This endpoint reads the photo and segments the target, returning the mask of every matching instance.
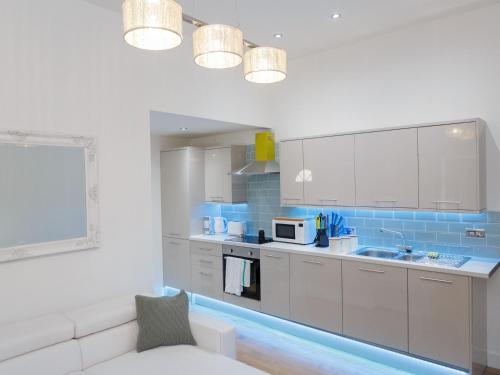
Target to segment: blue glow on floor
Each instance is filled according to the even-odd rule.
[[[240,307],[198,295],[192,294],[190,299],[194,304],[248,320],[279,331],[340,351],[344,352],[403,371],[415,374],[436,375],[463,375],[468,373],[462,371],[447,367],[437,364],[360,342],[312,328]],[[177,294],[177,290],[172,288],[165,288],[165,293],[169,295]]]

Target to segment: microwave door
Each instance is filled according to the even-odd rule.
[[[296,228],[295,224],[288,224],[276,223],[275,225],[276,237],[281,239],[285,239],[294,240],[296,239]]]

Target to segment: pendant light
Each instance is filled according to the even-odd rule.
[[[244,58],[244,75],[246,80],[255,83],[274,83],[284,80],[287,76],[287,55],[285,50],[272,47],[256,47],[246,51]]]
[[[124,29],[124,38],[127,43],[137,48],[149,50],[164,50],[174,48],[181,44],[182,40],[182,7],[174,0],[124,0],[122,5]]]
[[[218,24],[203,25],[193,32],[193,53],[195,63],[203,67],[215,69],[221,69],[234,67],[242,63],[243,57],[243,35],[241,30],[233,26]]]

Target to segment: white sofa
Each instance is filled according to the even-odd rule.
[[[190,321],[192,332],[198,346],[183,346],[161,347],[140,353],[135,351],[138,330],[134,296],[127,296],[63,314],[56,314],[8,325],[0,326],[0,375],[119,375],[161,375],[180,374],[184,375],[215,374],[261,375],[265,373],[235,360],[235,332],[233,327],[204,315],[190,312]]]

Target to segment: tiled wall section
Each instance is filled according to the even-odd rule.
[[[500,212],[489,212],[478,214],[464,214],[428,212],[371,210],[339,209],[335,211],[345,217],[347,225],[356,228],[361,245],[382,246],[391,247],[401,242],[392,235],[380,232],[378,228],[382,227],[403,232],[409,244],[417,250],[428,250],[486,257],[500,257]],[[264,229],[267,235],[271,235],[271,221],[274,216],[315,216],[321,212],[329,215],[333,210],[329,208],[301,208],[280,207],[280,195],[279,175],[249,176],[247,195],[249,204],[231,205],[222,205],[221,210],[222,215],[231,220],[247,221],[247,231],[255,235],[259,229]],[[486,239],[465,238],[465,228],[480,228],[486,230]],[[250,145],[246,156],[249,161],[254,159],[254,148]]]

